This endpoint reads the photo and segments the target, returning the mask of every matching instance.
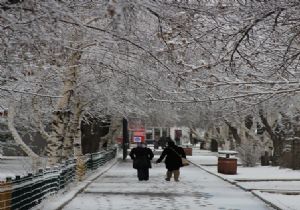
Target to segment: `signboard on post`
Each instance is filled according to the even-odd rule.
[[[133,139],[134,142],[137,143],[141,143],[142,141],[142,137],[140,136],[134,136]]]

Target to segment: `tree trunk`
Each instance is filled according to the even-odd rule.
[[[75,157],[77,157],[83,155],[82,151],[81,136],[82,135],[81,130],[81,119],[80,119],[75,132],[74,141],[74,153]]]
[[[42,117],[40,112],[39,109],[38,105],[37,96],[35,96],[32,100],[32,107],[35,114],[34,114],[33,118],[37,127],[39,128],[39,132],[42,137],[47,141],[48,141],[49,135],[46,131],[44,127],[44,125],[42,121]]]
[[[109,129],[109,133],[105,136],[101,138],[100,150],[105,144],[107,146],[112,145],[113,141],[115,141],[119,134],[120,136],[122,129],[122,118],[116,117],[112,117],[111,119],[111,123]]]
[[[281,159],[283,152],[283,142],[280,138],[279,140],[273,141],[273,147],[274,147],[272,159],[272,165],[275,166],[279,166],[280,164]]]
[[[14,125],[15,109],[15,105],[12,101],[12,103],[10,103],[10,107],[8,110],[8,127],[15,141],[25,153],[29,156],[33,158],[38,158],[39,156],[33,152],[31,148],[26,145],[22,139]]]
[[[66,119],[70,114],[66,112],[57,111],[53,113],[52,130],[50,136],[49,140],[48,138],[47,146],[46,150],[48,158],[48,164],[50,165],[54,165],[57,163],[62,161],[63,144],[65,135],[65,131],[67,126],[65,123],[66,123]]]
[[[273,143],[273,148],[272,165],[274,166],[278,166],[280,162],[280,158],[282,154],[283,144],[282,138],[278,135],[273,132],[272,128],[269,123],[266,117],[264,116],[263,111],[264,110],[259,110],[259,114],[262,122]]]
[[[83,107],[80,101],[81,100],[77,98],[77,102],[74,108],[74,113],[71,117],[68,127],[64,143],[63,153],[63,157],[66,158],[73,156],[78,156],[82,155],[81,142],[81,119],[83,110],[82,109]]]
[[[64,122],[65,120],[65,133],[62,144],[63,144],[62,149],[62,160],[65,160],[73,156],[74,155],[73,148],[74,137],[75,133],[75,129],[73,128],[75,123],[74,120],[74,114],[71,110],[69,116],[65,117]]]
[[[230,122],[228,122],[225,118],[224,120],[225,122],[228,126],[232,134],[234,139],[235,139],[236,145],[237,146],[241,144],[241,139],[238,133],[238,132],[237,128],[233,127]]]
[[[74,115],[74,113],[71,113],[71,100],[74,96],[74,92],[76,87],[77,79],[77,64],[81,57],[82,51],[77,51],[72,54],[69,60],[68,65],[71,67],[66,69],[66,72],[63,86],[62,97],[58,100],[57,109],[53,114],[52,131],[48,140],[47,144],[47,148],[46,150],[48,158],[48,164],[53,165],[61,161],[66,158],[69,153],[64,152],[64,147],[70,149],[72,146],[72,142],[70,142],[70,138],[65,139],[65,135],[69,124],[71,115]]]
[[[195,127],[190,127],[190,130],[191,134],[196,136],[196,139],[200,140],[201,138],[201,137],[198,131],[197,131]]]

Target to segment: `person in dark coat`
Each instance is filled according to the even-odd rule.
[[[133,168],[137,169],[137,176],[139,180],[140,181],[145,180],[145,181],[149,180],[149,168],[151,168],[151,161],[154,156],[154,155],[151,149],[146,147],[146,145],[142,143],[138,143],[136,147],[132,149],[129,155],[133,161]]]
[[[159,144],[163,150],[165,148],[167,143],[166,138],[167,137],[163,136],[159,139]]]
[[[170,181],[173,173],[174,175],[174,179],[175,181],[179,181],[180,169],[180,167],[184,166],[182,164],[181,156],[182,157],[186,158],[186,155],[182,147],[176,146],[174,142],[169,138],[168,142],[168,146],[164,149],[160,157],[156,162],[156,163],[160,163],[165,157],[165,163],[167,171],[166,176],[166,181]]]

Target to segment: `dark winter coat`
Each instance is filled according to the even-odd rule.
[[[160,157],[156,162],[158,163],[161,162],[166,156],[165,163],[166,167],[169,171],[176,170],[183,166],[182,163],[181,157],[187,158],[186,157],[186,155],[182,147],[179,147],[175,145],[171,145],[173,146],[169,146],[164,149]]]
[[[149,148],[137,147],[132,149],[129,155],[133,161],[133,168],[138,169],[144,169],[151,168],[151,161],[154,156],[154,155],[151,149]]]

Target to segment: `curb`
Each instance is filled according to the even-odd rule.
[[[286,179],[235,179],[235,181],[240,182],[259,182],[274,181],[280,181],[282,182],[289,181],[287,182],[292,181],[300,181],[300,179],[290,178]]]
[[[269,205],[273,208],[277,210],[284,210],[284,209],[276,205],[268,200],[264,198],[260,195],[261,192],[260,191],[252,190],[251,193],[258,198],[264,202]]]
[[[120,161],[117,158],[112,161],[107,163],[108,166],[102,170],[98,173],[95,174],[95,177],[85,180],[87,183],[78,189],[71,197],[58,207],[53,210],[61,210],[73,200],[77,195],[81,193],[94,181],[105,173]]]

